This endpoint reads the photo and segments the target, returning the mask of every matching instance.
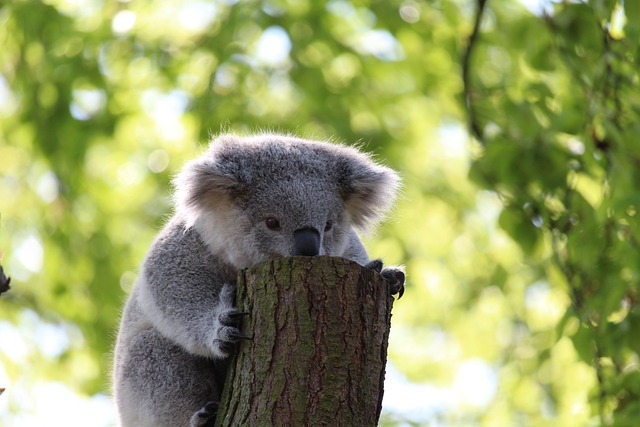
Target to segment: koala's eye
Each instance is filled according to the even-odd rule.
[[[277,231],[280,230],[280,223],[278,219],[271,217],[270,217],[265,220],[265,222],[266,226],[271,230]]]
[[[327,232],[331,230],[333,226],[333,224],[331,220],[330,220],[326,222],[325,226],[324,231]]]

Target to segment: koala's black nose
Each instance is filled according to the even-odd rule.
[[[314,256],[319,255],[320,247],[320,234],[315,228],[303,228],[298,230],[294,231],[294,239],[295,243],[293,256]]]

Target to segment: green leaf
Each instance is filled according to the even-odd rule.
[[[589,327],[583,324],[581,324],[577,332],[571,337],[575,349],[580,359],[584,362],[590,365],[594,362],[594,346],[595,344],[593,330]]]
[[[499,226],[508,233],[526,254],[532,254],[538,241],[539,233],[533,224],[530,219],[525,219],[522,212],[512,207],[508,207],[503,210],[499,218]]]

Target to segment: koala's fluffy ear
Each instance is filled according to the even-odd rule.
[[[229,167],[219,160],[213,148],[214,141],[204,155],[187,163],[173,181],[175,189],[174,199],[176,207],[176,211],[184,215],[188,225],[192,225],[204,210],[212,211],[217,206],[221,206],[230,200],[232,194],[239,194],[243,185],[241,178]]]
[[[337,163],[339,180],[345,202],[346,209],[351,216],[354,226],[362,230],[366,230],[382,219],[395,200],[396,193],[400,186],[400,178],[396,172],[389,168],[376,164],[367,156],[359,152],[355,155],[346,157]]]

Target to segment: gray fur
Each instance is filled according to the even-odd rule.
[[[277,135],[267,134],[247,138],[225,135],[217,137],[202,156],[186,164],[175,180],[176,213],[156,238],[144,261],[139,278],[126,304],[116,345],[114,371],[115,398],[121,426],[204,426],[213,419],[212,402],[218,401],[225,370],[225,362],[239,332],[234,322],[234,281],[239,270],[271,258],[292,255],[295,251],[294,230],[311,230],[319,235],[318,253],[349,258],[363,265],[369,264],[369,258],[356,232],[375,225],[392,203],[400,180],[395,172],[374,162],[366,155],[353,148]],[[267,218],[277,219],[279,226],[276,231],[266,225]]]

